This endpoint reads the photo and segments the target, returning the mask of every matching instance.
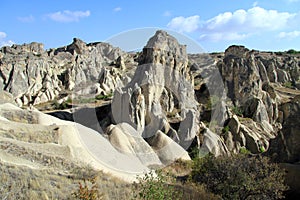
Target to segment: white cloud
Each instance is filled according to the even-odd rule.
[[[193,16],[191,16],[186,18],[181,16],[180,17],[176,17],[171,20],[167,25],[168,28],[176,30],[179,32],[188,32],[186,33],[192,32],[198,29],[199,25],[199,16],[197,15]]]
[[[82,18],[89,17],[90,15],[90,11],[74,11],[64,10],[66,11],[61,11],[53,13],[48,14],[47,17],[48,17],[53,20],[59,22],[76,22],[80,20]]]
[[[0,39],[3,39],[7,37],[5,36],[7,36],[5,32],[0,32]]]
[[[172,15],[171,11],[165,11],[163,14],[163,16],[168,17]]]
[[[290,32],[280,32],[278,35],[279,38],[282,39],[293,39],[299,37],[300,37],[300,31],[292,31]]]
[[[235,40],[235,41],[239,40],[242,40],[248,37],[250,35],[246,34],[232,33],[213,33],[209,34],[204,34],[200,35],[200,40],[207,40],[215,42],[217,42],[221,40],[226,40],[230,41]]]
[[[230,12],[222,13],[215,17],[209,20],[204,23],[204,29],[211,31],[219,31],[224,30],[239,31],[256,32],[262,30],[277,30],[287,27],[288,23],[296,14],[291,14],[287,12],[279,12],[275,10],[266,10],[260,7],[254,7],[248,10],[238,10],[232,13]]]
[[[122,10],[122,8],[121,7],[117,7],[113,9],[114,12],[118,12]]]
[[[198,15],[185,18],[183,17],[178,17],[174,18],[169,22],[167,26],[172,29],[182,32],[193,32],[197,30],[200,35],[200,39],[205,40],[219,41],[220,40],[241,40],[255,34],[260,33],[274,31],[283,31],[287,28],[296,28],[299,24],[297,18],[300,18],[300,13],[296,13],[280,12],[276,10],[267,10],[258,6],[256,2],[253,7],[247,10],[240,9],[233,12],[227,12],[221,13],[214,17],[205,21],[200,22],[200,18]]]
[[[10,45],[14,44],[14,42],[10,40],[6,40],[7,34],[5,32],[1,32],[0,30],[0,47],[7,46],[12,46]]]
[[[18,17],[17,19],[22,22],[27,23],[33,22],[35,19],[31,14],[30,16],[22,17]]]

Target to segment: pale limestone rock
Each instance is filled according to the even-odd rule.
[[[63,160],[70,160],[77,164],[89,165],[97,170],[101,170],[112,175],[130,182],[136,180],[136,175],[142,175],[149,172],[149,168],[142,163],[138,158],[138,153],[141,147],[146,147],[147,156],[143,155],[144,162],[148,160],[145,158],[154,157],[160,163],[159,159],[148,144],[142,139],[138,139],[132,136],[133,148],[137,153],[137,155],[133,154],[124,154],[117,151],[105,137],[97,132],[80,124],[59,119],[43,113],[39,111],[34,111],[24,110],[10,103],[0,104],[0,117],[1,123],[6,125],[0,127],[0,141],[14,141],[13,144],[23,149],[29,149],[29,152],[39,153],[47,152],[47,157],[58,157]],[[35,166],[32,161],[27,163],[22,154],[17,157],[11,157],[4,159],[13,165],[18,164],[25,165],[29,164]],[[142,141],[144,145],[136,146],[134,140],[138,141]],[[25,135],[19,141],[14,135]],[[37,166],[39,170],[46,166]],[[7,138],[6,133],[12,134]],[[68,150],[65,152],[61,152],[62,149]],[[33,137],[34,134],[39,137]]]
[[[13,95],[5,91],[0,91],[0,104],[9,103],[14,103],[14,100]]]
[[[146,140],[151,146],[154,150],[163,164],[167,165],[170,164],[179,159],[186,160],[190,160],[190,157],[185,149],[184,149],[161,131],[157,131],[157,133],[153,136],[146,139]]]
[[[221,137],[213,132],[207,128],[205,128],[203,135],[203,143],[200,148],[200,155],[203,155],[209,153],[209,152],[214,154],[215,156],[228,155],[230,154],[228,149]]]
[[[122,153],[136,156],[145,166],[154,165],[162,165],[158,157],[151,147],[149,145],[138,133],[135,129],[128,124],[124,123],[121,123],[117,125],[111,125],[107,128],[106,132],[108,136],[110,142],[114,147],[116,149]]]
[[[139,64],[131,81],[125,87],[117,89],[114,94],[114,98],[112,104],[112,110],[114,121],[118,123],[126,122],[139,131],[142,136],[146,138],[154,136],[158,130],[162,130],[167,119],[166,114],[172,112],[175,108],[179,110],[181,123],[178,133],[179,143],[183,148],[187,149],[193,140],[199,128],[197,124],[199,113],[197,109],[197,103],[194,97],[194,92],[192,83],[187,64],[187,58],[185,46],[179,45],[175,38],[162,31],[157,31],[157,33],[149,40],[142,53]]]
[[[87,44],[79,39],[74,38],[73,43],[67,46],[55,49],[50,49],[49,51],[45,51],[42,44],[35,43],[20,45],[14,45],[11,47],[4,47],[0,49],[1,54],[0,71],[1,71],[0,84],[1,89],[9,91],[13,94],[14,98],[18,98],[22,101],[18,101],[20,106],[28,104],[37,104],[52,100],[58,96],[65,89],[70,90],[77,89],[99,82],[99,76],[104,66],[108,66],[110,63],[126,53],[121,51],[119,48],[115,48],[106,43],[95,43]],[[113,74],[110,79],[113,84],[106,85],[105,92],[110,93],[122,76],[118,77]],[[45,96],[41,93],[47,93]]]
[[[73,92],[73,95],[78,96],[94,96],[100,94],[101,94],[105,95],[107,93],[101,88],[100,83],[97,83],[89,85],[82,89],[77,90]]]
[[[123,56],[119,56],[116,61],[116,67],[122,69],[120,70],[125,70],[126,68],[125,61]]]
[[[239,148],[241,147],[245,147],[253,153],[260,153],[262,149],[267,150],[269,146],[269,140],[275,137],[274,135],[272,126],[270,126],[268,122],[264,121],[263,120],[260,124],[250,119],[241,119],[245,121],[240,122],[240,121],[236,115],[234,115],[230,120],[228,124],[229,129],[232,136],[231,138],[227,137],[226,139],[227,143],[231,143],[232,144],[230,150],[235,152],[239,152]]]

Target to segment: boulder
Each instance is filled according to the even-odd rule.
[[[15,104],[15,101],[12,94],[5,91],[0,91],[0,104],[9,103]]]
[[[110,142],[114,148],[122,153],[136,156],[143,164],[143,165],[148,166],[154,165],[158,166],[163,164],[160,161],[160,160],[156,154],[146,141],[141,137],[135,129],[128,124],[126,123],[122,123],[115,125],[111,125],[107,128],[106,133]]]
[[[168,165],[179,159],[184,160],[189,160],[191,159],[187,151],[180,146],[180,145],[175,142],[169,137],[167,135],[160,131],[158,131],[155,135],[146,139],[146,140],[154,150],[163,164]]]
[[[207,128],[205,128],[203,135],[203,143],[200,148],[200,156],[210,153],[214,154],[216,156],[222,156],[229,155],[230,153],[227,147],[221,137],[213,132]]]
[[[262,122],[260,123],[256,122],[249,118],[241,118],[239,119],[235,114],[229,121],[227,127],[228,125],[229,131],[227,134],[229,134],[225,137],[226,143],[232,144],[231,145],[229,149],[234,152],[239,152],[241,147],[243,147],[249,150],[250,152],[255,153],[261,153],[266,151],[269,147],[269,140],[275,137],[273,132],[272,132],[268,129],[266,129],[267,125]]]

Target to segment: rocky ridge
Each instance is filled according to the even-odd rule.
[[[10,47],[3,47],[0,51],[1,66],[0,71],[0,88],[13,94],[19,106],[26,105],[34,105],[39,104],[63,97],[63,94],[69,91],[77,92],[78,95],[101,94],[107,94],[111,92],[117,84],[117,82],[121,77],[121,73],[124,62],[130,62],[134,65],[133,59],[127,54],[120,49],[113,47],[109,44],[100,42],[87,44],[79,39],[74,38],[73,43],[67,46],[54,49],[44,50],[43,44],[35,43],[20,45],[13,45]]]

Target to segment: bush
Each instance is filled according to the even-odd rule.
[[[60,105],[57,100],[54,100],[52,104],[53,108],[55,109],[62,110],[67,109],[72,107],[72,105],[70,105],[70,101],[72,104],[72,101],[70,100],[66,100],[68,101],[62,102]]]
[[[133,199],[158,200],[172,200],[181,199],[182,195],[182,194],[178,192],[173,184],[175,180],[175,179],[168,174],[164,174],[160,171],[156,171],[156,173],[152,172],[150,172],[146,174],[142,177],[138,177],[138,183],[134,183],[133,186]]]
[[[176,189],[179,190],[181,190],[183,195],[182,196],[182,200],[219,200],[223,199],[219,196],[212,193],[208,191],[205,185],[201,185],[193,183],[194,182],[187,181],[187,182],[182,184],[176,185]]]
[[[289,88],[293,88],[293,84],[290,82],[286,82],[282,85],[285,87]]]
[[[283,198],[283,192],[288,189],[284,182],[284,172],[275,164],[270,162],[268,158],[260,156],[256,157],[244,154],[239,154],[230,157],[216,158],[211,155],[195,160],[192,167],[191,180],[200,184],[205,184],[212,193],[222,196],[223,199],[276,199]]]
[[[241,116],[242,118],[243,114],[243,110],[239,107],[236,106],[232,107],[232,109],[231,109],[233,113],[237,115],[237,116]]]
[[[100,94],[95,97],[96,100],[109,100],[113,95],[113,93],[109,93],[108,95],[104,95]]]
[[[291,54],[296,54],[300,53],[300,51],[297,51],[293,49],[288,50],[286,53]]]
[[[240,147],[239,152],[239,153],[244,154],[250,154],[251,152],[245,147]]]
[[[230,127],[227,125],[228,126],[224,126],[222,130],[222,133],[226,134],[230,131]]]

